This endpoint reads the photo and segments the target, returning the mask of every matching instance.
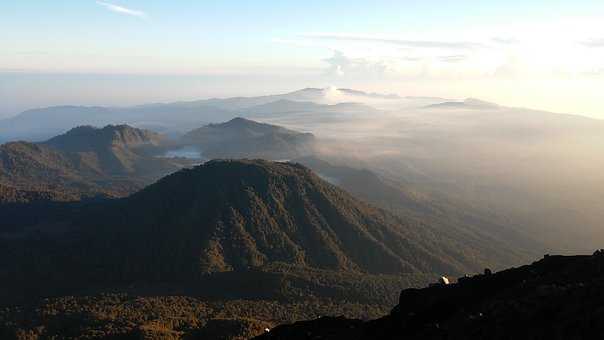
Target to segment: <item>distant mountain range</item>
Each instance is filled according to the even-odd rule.
[[[490,110],[499,108],[499,105],[473,98],[469,98],[463,101],[450,101],[434,104],[428,105],[424,108],[431,109],[445,109],[476,110]]]
[[[82,125],[101,126],[112,124],[126,124],[172,135],[178,135],[190,130],[191,126],[199,126],[210,123],[222,122],[236,117],[257,118],[275,113],[292,112],[314,112],[343,114],[375,111],[370,105],[374,103],[379,104],[383,102],[389,105],[400,103],[413,106],[413,102],[417,101],[416,107],[446,101],[445,99],[432,98],[428,99],[401,98],[394,95],[383,95],[347,89],[325,88],[327,89],[309,88],[284,94],[255,97],[239,97],[220,99],[216,98],[196,101],[141,105],[129,107],[118,107],[60,106],[28,110],[16,116],[0,121],[0,142],[22,139],[30,141],[40,141],[64,132],[73,127]],[[46,124],[38,124],[42,120]]]
[[[157,133],[124,125],[109,125],[102,128],[87,126],[76,127],[63,134],[42,142],[13,142],[0,145],[0,185],[4,186],[0,200],[5,202],[22,201],[27,199],[38,200],[42,198],[73,201],[94,197],[117,197],[129,195],[163,176],[187,166],[212,158],[246,158],[289,159],[312,154],[315,140],[312,134],[293,131],[277,126],[264,124],[241,118],[237,118],[225,123],[208,125],[191,131],[177,141]],[[194,150],[199,156],[190,158],[178,157],[182,148]]]
[[[275,324],[338,314],[353,318],[376,318],[389,312],[400,289],[427,285],[441,275],[460,275],[521,264],[549,249],[583,249],[599,242],[601,213],[598,203],[603,122],[587,118],[505,107],[471,98],[461,102],[446,99],[373,94],[347,89],[308,89],[275,96],[218,99],[120,108],[57,107],[30,111],[0,123],[1,138],[24,137],[41,142],[15,141],[0,145],[0,292],[0,338],[14,338],[21,333],[48,339],[72,332],[75,338],[105,337],[216,338],[230,332],[232,338],[248,338]],[[392,320],[404,320],[425,302],[429,313],[421,314],[423,330],[438,332],[442,322],[453,335],[459,325],[480,331],[492,329],[468,321],[486,308],[508,318],[497,305],[503,295],[491,294],[480,275],[469,287],[452,286],[444,293],[436,289],[422,290],[420,302],[404,301],[388,318],[368,325],[360,321],[339,320],[359,336],[375,325],[387,327]],[[518,289],[502,292],[525,294],[523,280],[537,284],[515,312],[522,314],[545,282],[528,274],[549,272],[537,265],[521,275],[500,275],[497,282],[518,282]],[[490,296],[484,301],[467,298],[474,288]],[[451,302],[465,306],[448,316],[434,311],[449,309]],[[480,306],[448,298],[450,289]],[[390,334],[416,335],[415,330],[393,327]],[[579,284],[572,281],[548,281],[556,285]],[[594,264],[580,259],[580,266]]]

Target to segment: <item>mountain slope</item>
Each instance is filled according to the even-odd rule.
[[[211,161],[197,168],[178,172],[126,199],[102,214],[108,223],[94,223],[113,240],[113,251],[118,258],[128,257],[146,275],[164,276],[171,275],[194,277],[204,273],[258,268],[277,263],[285,263],[296,266],[331,270],[387,274],[447,272],[464,272],[479,266],[455,246],[437,236],[437,231],[413,221],[406,221],[361,202],[322,180],[303,166],[262,161]],[[97,221],[103,217],[87,218],[90,221]]]
[[[279,126],[260,123],[242,118],[236,118],[222,124],[211,124],[189,132],[181,138],[183,144],[197,146],[206,158],[252,158],[279,159],[288,159],[311,154],[314,142],[314,136],[309,133],[302,133],[284,128]]]
[[[43,143],[13,142],[0,145],[0,183],[18,190],[62,193],[73,198],[89,197],[98,195],[109,196],[124,196],[131,193],[165,174],[178,170],[183,165],[175,161],[150,156],[147,149],[156,146],[161,140],[159,135],[143,130],[136,129],[126,126],[107,126],[101,129],[90,127],[81,127],[75,128],[62,135],[53,138]],[[43,195],[48,198],[57,195]]]
[[[146,130],[138,129],[125,125],[108,125],[103,128],[97,128],[90,126],[81,126],[70,130],[64,134],[54,137],[44,143],[64,151],[77,152],[86,151],[102,147],[137,147],[145,145],[158,145],[161,141],[162,137],[158,134]]]
[[[36,219],[33,226],[22,230],[15,226],[9,234],[0,234],[0,279],[3,283],[0,305],[28,306],[26,321],[19,306],[0,311],[0,320],[9,320],[7,325],[0,324],[0,335],[25,329],[49,337],[66,331],[51,325],[90,325],[73,329],[74,338],[83,338],[94,329],[97,334],[129,334],[151,322],[148,317],[140,317],[130,303],[156,304],[164,327],[173,332],[190,333],[207,325],[208,320],[222,316],[236,317],[241,322],[250,318],[270,325],[327,315],[342,314],[352,317],[373,318],[388,312],[399,289],[424,285],[439,275],[474,272],[491,263],[485,253],[498,249],[499,244],[480,245],[461,242],[440,227],[424,223],[414,218],[399,217],[360,201],[325,181],[300,164],[245,160],[233,161],[215,160],[191,169],[185,169],[168,176],[127,198],[76,205],[60,205],[47,213],[52,219]],[[221,313],[189,312],[183,321],[181,311],[199,308],[204,301],[214,301]],[[117,325],[102,312],[88,315],[79,311],[92,309],[111,314],[121,310],[125,318]],[[176,311],[167,296],[178,296]],[[46,308],[54,310],[52,319],[45,318]],[[107,293],[124,293],[125,297],[113,297]],[[52,300],[37,300],[51,296]]]
[[[461,278],[457,283],[448,285],[437,285],[422,289],[408,289],[401,292],[399,304],[387,317],[365,323],[359,320],[348,320],[344,318],[327,318],[275,328],[258,339],[382,339],[588,339],[595,338],[604,331],[601,321],[604,316],[601,306],[604,302],[602,293],[604,257],[600,251],[591,256],[548,256],[532,264],[495,273]]]
[[[30,190],[24,190],[15,188],[11,186],[0,184],[0,205],[5,204],[22,204],[40,202],[53,201],[57,202],[77,200],[79,197],[65,192],[36,190],[38,191]]]
[[[459,273],[475,271],[485,265],[483,249],[454,240],[439,230],[413,219],[403,219],[359,201],[338,188],[327,183],[301,165],[260,161],[211,161],[193,169],[182,170],[163,179],[128,198],[106,203],[81,212],[77,218],[68,223],[72,231],[60,238],[77,240],[70,246],[59,241],[62,250],[78,255],[67,262],[57,258],[55,272],[76,272],[80,276],[115,282],[171,280],[195,280],[209,273],[272,270],[283,266],[307,270],[323,270],[363,274],[412,274]],[[50,235],[46,245],[52,246],[54,236]]]
[[[536,240],[535,236],[503,221],[492,217],[471,206],[435,193],[413,191],[413,185],[408,183],[401,183],[387,179],[366,168],[357,168],[337,163],[333,164],[313,156],[292,160],[310,168],[325,180],[347,191],[359,199],[404,217],[413,217],[438,229],[439,233],[466,245],[472,245],[486,256],[484,263],[489,263],[492,268],[498,269],[522,263],[546,251],[544,244]]]
[[[145,154],[146,148],[153,148],[161,143],[162,137],[158,134],[146,130],[138,129],[125,125],[109,125],[102,128],[97,128],[89,126],[83,126],[72,129],[43,143],[66,153],[70,159],[84,170],[92,170],[98,175],[114,175],[135,174],[139,177],[157,176],[173,171],[178,168],[163,159],[150,158]]]
[[[34,191],[63,191],[67,193],[75,193],[80,192],[86,194],[100,191],[99,187],[95,184],[86,180],[72,160],[63,153],[49,146],[24,142],[14,142],[0,145],[0,182],[13,188]]]

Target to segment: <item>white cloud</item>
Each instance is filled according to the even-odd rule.
[[[604,38],[600,39],[594,39],[581,43],[585,46],[590,47],[604,47]]]
[[[300,35],[304,38],[323,40],[359,42],[378,43],[390,44],[414,48],[464,49],[471,49],[484,47],[484,45],[480,43],[463,41],[441,41],[419,40],[410,40],[389,38],[369,36],[327,33],[314,33],[312,34],[306,34]]]
[[[113,12],[121,14],[133,16],[141,18],[148,18],[148,16],[145,12],[128,8],[110,3],[102,1],[96,1],[96,3],[100,5]]]
[[[364,58],[350,58],[340,51],[335,50],[333,56],[322,61],[326,62],[329,66],[327,72],[330,75],[342,76],[347,75],[356,75],[354,76],[362,75],[367,76],[384,75],[389,69],[389,68],[386,62],[381,60],[374,61]]]
[[[508,37],[495,37],[491,38],[491,41],[495,43],[505,45],[509,45],[514,44],[519,42],[517,39]]]
[[[440,56],[438,59],[443,62],[450,63],[455,63],[459,62],[464,61],[469,57],[465,55],[448,55],[446,56]]]

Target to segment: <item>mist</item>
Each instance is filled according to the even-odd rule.
[[[604,122],[586,117],[507,107],[476,101],[443,102],[437,105],[427,104],[440,99],[417,99],[406,98],[387,101],[366,100],[365,104],[383,108],[377,112],[349,115],[336,119],[316,113],[269,117],[261,120],[295,129],[312,132],[321,140],[317,151],[326,159],[336,159],[341,163],[373,170],[410,188],[429,195],[463,203],[526,234],[530,238],[544,242],[550,252],[585,253],[604,242],[602,223],[604,216],[599,203],[604,194],[604,156],[600,151],[604,145]]]

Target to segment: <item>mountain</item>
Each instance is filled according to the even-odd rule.
[[[228,329],[246,329],[249,337],[262,331],[261,325],[290,322],[322,315],[343,314],[352,317],[375,317],[387,311],[396,292],[402,288],[424,284],[441,273],[462,273],[484,267],[482,250],[460,244],[419,221],[399,217],[362,202],[323,180],[302,165],[256,160],[223,161],[215,160],[196,167],[179,171],[126,198],[79,205],[59,205],[50,219],[42,219],[27,228],[0,234],[0,279],[3,283],[0,299],[1,305],[24,306],[0,310],[0,335],[28,332],[44,337],[63,334],[69,328],[76,339],[92,333],[119,336],[140,336],[140,332],[180,334],[226,334]],[[152,328],[149,318],[138,314],[141,304],[161,314]],[[50,309],[54,310],[55,328],[43,314]],[[126,319],[116,324],[110,313],[118,313]],[[81,313],[89,309],[98,310],[97,314]],[[207,308],[223,311],[218,315]],[[292,307],[299,311],[283,313]],[[221,316],[232,321],[219,320]]]
[[[283,94],[271,95],[255,97],[239,97],[222,99],[216,98],[198,102],[228,110],[241,110],[248,109],[255,106],[265,105],[271,103],[280,101],[309,102],[326,105],[327,104],[336,104],[342,102],[353,102],[355,97],[364,92],[360,91],[354,95],[350,96],[344,91],[334,88],[307,88]]]
[[[200,149],[204,157],[209,158],[250,158],[281,159],[289,159],[306,155],[312,153],[314,137],[311,133],[301,133],[278,126],[256,122],[242,118],[236,118],[222,124],[211,124],[189,132],[181,138],[181,143],[185,145],[194,145]]]
[[[298,113],[312,113],[315,119],[322,118],[319,116],[325,114],[336,115],[336,114],[343,115],[360,114],[358,113],[370,114],[380,112],[374,108],[360,103],[346,102],[334,104],[318,104],[313,102],[297,101],[281,99],[277,101],[250,107],[245,110],[249,117],[269,117],[277,115],[287,119],[287,116],[281,116]]]
[[[301,165],[243,160],[239,161],[211,161],[192,169],[185,169],[171,175],[127,198],[116,202],[97,215],[85,215],[71,223],[77,228],[84,228],[91,238],[102,242],[85,247],[89,252],[97,247],[96,253],[105,253],[106,269],[118,270],[120,263],[129,268],[138,268],[130,276],[164,279],[183,277],[191,279],[207,273],[237,271],[268,266],[281,263],[305,268],[379,274],[428,273],[462,273],[480,268],[483,264],[476,261],[476,250],[460,248],[444,238],[434,236],[439,232],[416,221],[400,218],[355,199],[343,191],[325,182]],[[111,243],[111,249],[101,249]]]
[[[342,318],[325,318],[278,327],[256,339],[276,339],[418,339],[588,339],[604,332],[602,308],[604,298],[601,292],[604,287],[604,256],[601,250],[590,256],[546,256],[541,260],[525,266],[509,269],[493,274],[488,271],[481,275],[460,278],[457,283],[433,285],[427,288],[402,290],[398,304],[387,317],[367,322]]]
[[[344,88],[340,88],[336,90],[340,91],[338,92],[344,93],[348,95],[362,97],[366,97],[374,99],[387,99],[396,100],[403,99],[399,95],[393,94],[370,93],[369,93],[362,91],[351,89]]]
[[[146,130],[138,129],[125,125],[109,125],[102,128],[97,128],[89,126],[83,126],[72,129],[43,143],[67,154],[80,168],[92,171],[97,175],[122,175],[135,174],[141,178],[154,177],[158,178],[178,168],[163,159],[150,157],[146,154],[148,150],[158,146],[163,139],[160,135]]]
[[[86,195],[104,191],[95,183],[86,179],[81,168],[69,157],[60,151],[46,145],[23,142],[14,142],[0,145],[0,183],[13,188],[28,191],[47,191],[62,192],[68,195],[80,193]]]
[[[0,184],[0,205],[7,204],[21,204],[51,201],[59,202],[66,201],[73,201],[79,199],[79,197],[65,192],[36,190],[38,191],[30,190],[24,190],[15,188],[11,186]]]
[[[92,125],[97,126],[106,124],[114,112],[109,108],[94,106],[87,107],[81,106],[53,106],[55,107],[39,108],[25,111],[16,116],[6,119],[0,121],[0,134],[2,138],[1,142],[16,140],[41,141],[64,131],[75,126],[84,125]],[[44,125],[39,123],[44,121]]]
[[[235,113],[218,108],[201,104],[195,105],[189,103],[178,102],[167,104],[153,104],[128,107],[101,107],[79,106],[60,106],[28,110],[16,116],[0,121],[0,142],[5,142],[15,140],[42,141],[62,133],[75,126],[102,126],[114,124],[125,124],[143,128],[147,127],[171,133],[181,133],[193,125],[205,124],[235,117]],[[42,120],[46,124],[39,124]]]
[[[76,282],[83,278],[112,282],[194,280],[209,273],[242,272],[254,269],[271,271],[280,266],[288,266],[302,270],[323,270],[363,274],[411,275],[415,274],[460,273],[477,270],[486,264],[480,246],[460,244],[436,229],[419,221],[395,216],[360,201],[322,180],[305,167],[294,164],[244,160],[238,161],[211,161],[192,169],[185,169],[164,178],[130,197],[93,206],[61,223],[68,232],[60,237],[50,229],[40,228],[47,248],[58,242],[61,250],[48,251],[60,257],[47,270],[61,274],[61,280],[69,273],[77,274]],[[71,260],[67,262],[59,255],[64,251],[69,251]],[[71,246],[64,239],[74,240]]]
[[[487,262],[494,268],[501,268],[522,263],[545,251],[546,247],[533,236],[524,231],[497,219],[482,212],[474,207],[428,191],[419,191],[410,183],[401,183],[380,175],[366,167],[355,167],[340,162],[326,161],[315,156],[310,156],[291,160],[311,169],[324,180],[345,190],[357,198],[406,218],[412,217],[439,229],[439,233],[466,245],[472,244],[476,247],[489,245],[489,249],[485,248],[480,252],[488,256]]]
[[[41,197],[69,197],[75,199],[100,195],[105,196],[124,196],[166,174],[177,170],[183,166],[180,162],[151,156],[149,151],[160,143],[161,137],[154,133],[121,125],[96,128],[87,126],[75,128],[62,135],[41,143],[13,142],[0,145],[0,184],[29,194],[11,194],[11,196],[28,197],[32,196],[32,192],[40,192]],[[4,192],[8,198],[8,190]]]
[[[204,124],[220,122],[240,116],[246,116],[252,107],[259,106],[281,101],[285,101],[292,105],[296,104],[290,102],[312,102],[317,104],[330,105],[342,103],[362,102],[367,99],[388,98],[392,96],[384,96],[346,89],[324,88],[307,88],[300,90],[282,94],[252,97],[215,98],[200,100],[150,104],[126,107],[76,106],[58,106],[28,110],[10,118],[0,120],[0,142],[5,142],[17,140],[40,141],[64,132],[74,126],[90,125],[95,126],[102,126],[110,124],[126,124],[137,127],[151,129],[175,136],[180,135],[188,130],[192,126],[199,126]],[[392,99],[385,99],[388,103],[397,101]],[[46,124],[38,124],[42,120]],[[325,111],[323,107],[319,110]]]
[[[315,111],[323,109],[329,105],[320,104],[312,102],[287,100],[285,99],[282,99],[264,104],[256,105],[245,109],[252,115],[269,115],[279,113],[292,113],[310,111]]]
[[[0,309],[0,335],[29,333],[44,337],[60,336],[69,330],[74,338],[84,338],[90,334],[135,338],[147,333],[158,337],[175,336],[244,334],[248,337],[260,334],[264,327],[327,315],[345,315],[352,318],[375,318],[385,314],[394,303],[395,295],[403,288],[423,286],[442,274],[453,275],[477,271],[492,264],[492,254],[500,254],[505,247],[493,239],[456,238],[440,225],[433,226],[413,217],[398,216],[363,202],[324,180],[302,165],[258,160],[214,160],[193,168],[179,170],[127,198],[78,204],[56,202],[54,208],[44,212],[49,218],[33,218],[27,229],[15,226],[7,233],[0,232],[0,279],[3,283],[0,304],[9,308]],[[52,309],[53,319],[45,317]],[[119,321],[110,315],[122,315]]]
[[[350,166],[338,164],[334,164],[314,156],[308,156],[292,160],[292,162],[299,163],[311,169],[320,177],[328,182],[341,188],[352,194],[363,201],[369,202],[377,206],[392,210],[402,209],[417,210],[428,209],[426,203],[420,194],[408,191],[405,191],[394,183],[389,183],[374,172],[365,168],[355,168]]]
[[[456,109],[487,110],[498,109],[499,105],[492,103],[473,98],[468,98],[461,102],[457,101],[450,101],[434,104],[428,105],[424,108],[433,109]]]
[[[63,134],[50,139],[44,143],[64,151],[77,152],[84,152],[101,147],[112,147],[131,148],[149,145],[157,145],[161,143],[162,136],[156,133],[146,130],[138,129],[125,125],[109,125],[102,128],[97,128],[90,126],[82,126],[74,128]]]

